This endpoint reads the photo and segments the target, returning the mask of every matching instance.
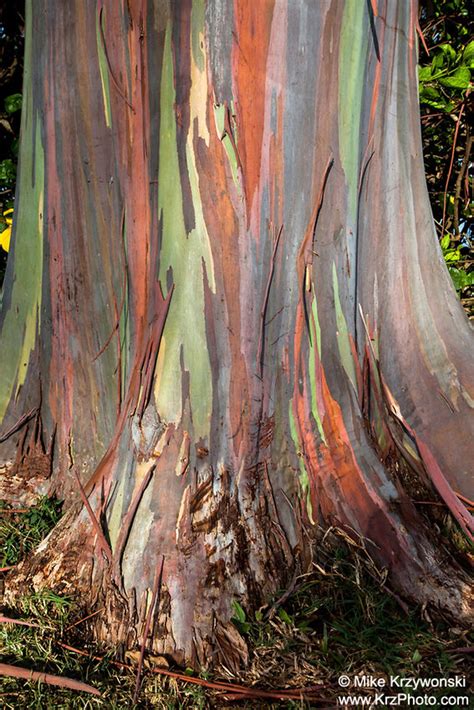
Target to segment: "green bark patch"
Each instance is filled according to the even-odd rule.
[[[0,343],[0,360],[2,364],[0,379],[0,418],[4,416],[9,402],[24,382],[31,353],[35,347],[36,339],[40,329],[40,316],[42,285],[43,253],[43,200],[44,178],[44,157],[39,117],[33,113],[31,91],[25,95],[22,131],[24,137],[21,150],[21,169],[19,179],[20,194],[28,195],[28,205],[22,205],[15,216],[14,233],[12,241],[12,254],[16,273],[23,274],[24,278],[14,278],[9,296],[10,308],[4,311],[5,316]],[[27,37],[27,54],[25,58],[25,72],[29,71],[31,64],[30,52],[31,40]]]
[[[196,217],[196,227],[188,235],[185,228],[174,109],[175,99],[173,60],[171,48],[171,30],[168,26],[165,40],[161,95],[160,150],[158,209],[163,226],[163,240],[160,253],[160,280],[165,284],[168,268],[172,267],[175,289],[163,335],[164,354],[159,362],[159,375],[155,394],[159,413],[166,421],[178,423],[182,415],[182,392],[177,383],[181,382],[184,370],[190,373],[190,402],[193,415],[194,432],[197,437],[206,436],[209,430],[212,400],[211,386],[212,378],[206,339],[204,309],[204,295],[202,263],[206,263],[209,274],[213,272],[206,227],[204,221],[197,176],[192,151],[192,137],[188,144],[187,152],[189,177]]]

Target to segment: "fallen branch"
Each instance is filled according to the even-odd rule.
[[[66,632],[72,628],[73,628],[79,625],[89,619],[95,616],[105,610],[105,607],[103,607],[98,610],[86,616],[71,624],[63,630]]]
[[[60,687],[89,693],[101,697],[101,693],[94,687],[85,683],[69,678],[36,671],[21,667],[0,663],[0,675],[18,678],[22,678],[28,681],[34,681],[43,682]]]
[[[0,623],[12,624],[24,626],[28,627],[43,628],[47,628],[37,623],[25,621],[23,620],[12,618],[4,616],[0,616]],[[52,627],[46,627],[51,630],[52,630]]]

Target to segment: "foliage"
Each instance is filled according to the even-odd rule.
[[[465,94],[471,83],[471,68],[474,68],[474,40],[456,50],[450,43],[443,43],[434,48],[431,64],[421,67],[418,72],[420,87],[420,102],[429,106],[451,113],[459,100],[464,98]]]
[[[462,291],[467,288],[474,286],[474,270],[468,271],[463,267],[464,261],[459,244],[452,246],[452,240],[451,235],[447,233],[440,241],[442,252],[455,287],[457,291]]]
[[[22,109],[22,93],[16,93],[10,95],[5,98],[5,110],[7,114],[12,114]]]
[[[12,159],[6,159],[0,162],[0,184],[3,186],[10,187],[15,184],[16,176],[16,166]]]
[[[470,159],[472,148],[472,76],[474,69],[474,25],[467,0],[453,0],[447,1],[434,0],[421,3],[420,25],[429,54],[421,43],[419,77],[425,167],[432,208],[443,254],[456,289],[461,296],[469,313],[474,279],[473,272],[474,203],[472,199],[472,177]]]

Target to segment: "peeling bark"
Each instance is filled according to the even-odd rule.
[[[473,496],[468,454],[474,426],[470,327],[456,298],[436,242],[424,180],[417,100],[415,2],[276,0],[84,1],[27,3],[25,80],[18,206],[1,314],[0,456],[3,495],[18,498],[46,492],[64,496],[69,511],[34,555],[8,577],[7,599],[43,585],[78,597],[89,610],[100,604],[107,612],[91,621],[97,638],[128,647],[144,646],[184,664],[205,665],[220,660],[236,667],[246,656],[246,647],[230,621],[234,598],[250,608],[263,603],[308,565],[312,529],[323,519],[371,540],[374,559],[388,568],[391,582],[409,598],[441,607],[461,621],[471,617],[468,577],[416,508],[399,466],[440,496],[466,535],[472,537],[473,521],[465,502]]]

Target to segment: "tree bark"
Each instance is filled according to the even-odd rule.
[[[472,539],[473,520],[463,501],[473,497],[468,455],[474,427],[473,367],[468,358],[473,335],[451,284],[435,238],[423,172],[416,77],[415,2],[191,0],[72,0],[67,3],[27,1],[25,79],[18,207],[2,305],[0,394],[3,495],[18,500],[45,493],[64,496],[69,511],[35,554],[8,577],[7,598],[44,585],[76,596],[89,608],[105,603],[107,611],[94,625],[97,637],[130,646],[141,642],[145,626],[151,628],[149,647],[182,663],[203,665],[218,659],[237,665],[246,655],[245,645],[230,622],[233,599],[250,608],[265,602],[311,559],[311,533],[322,520],[369,539],[372,556],[389,570],[391,583],[410,599],[444,608],[460,620],[470,617],[468,577],[412,501],[416,489],[436,490],[466,536]]]

